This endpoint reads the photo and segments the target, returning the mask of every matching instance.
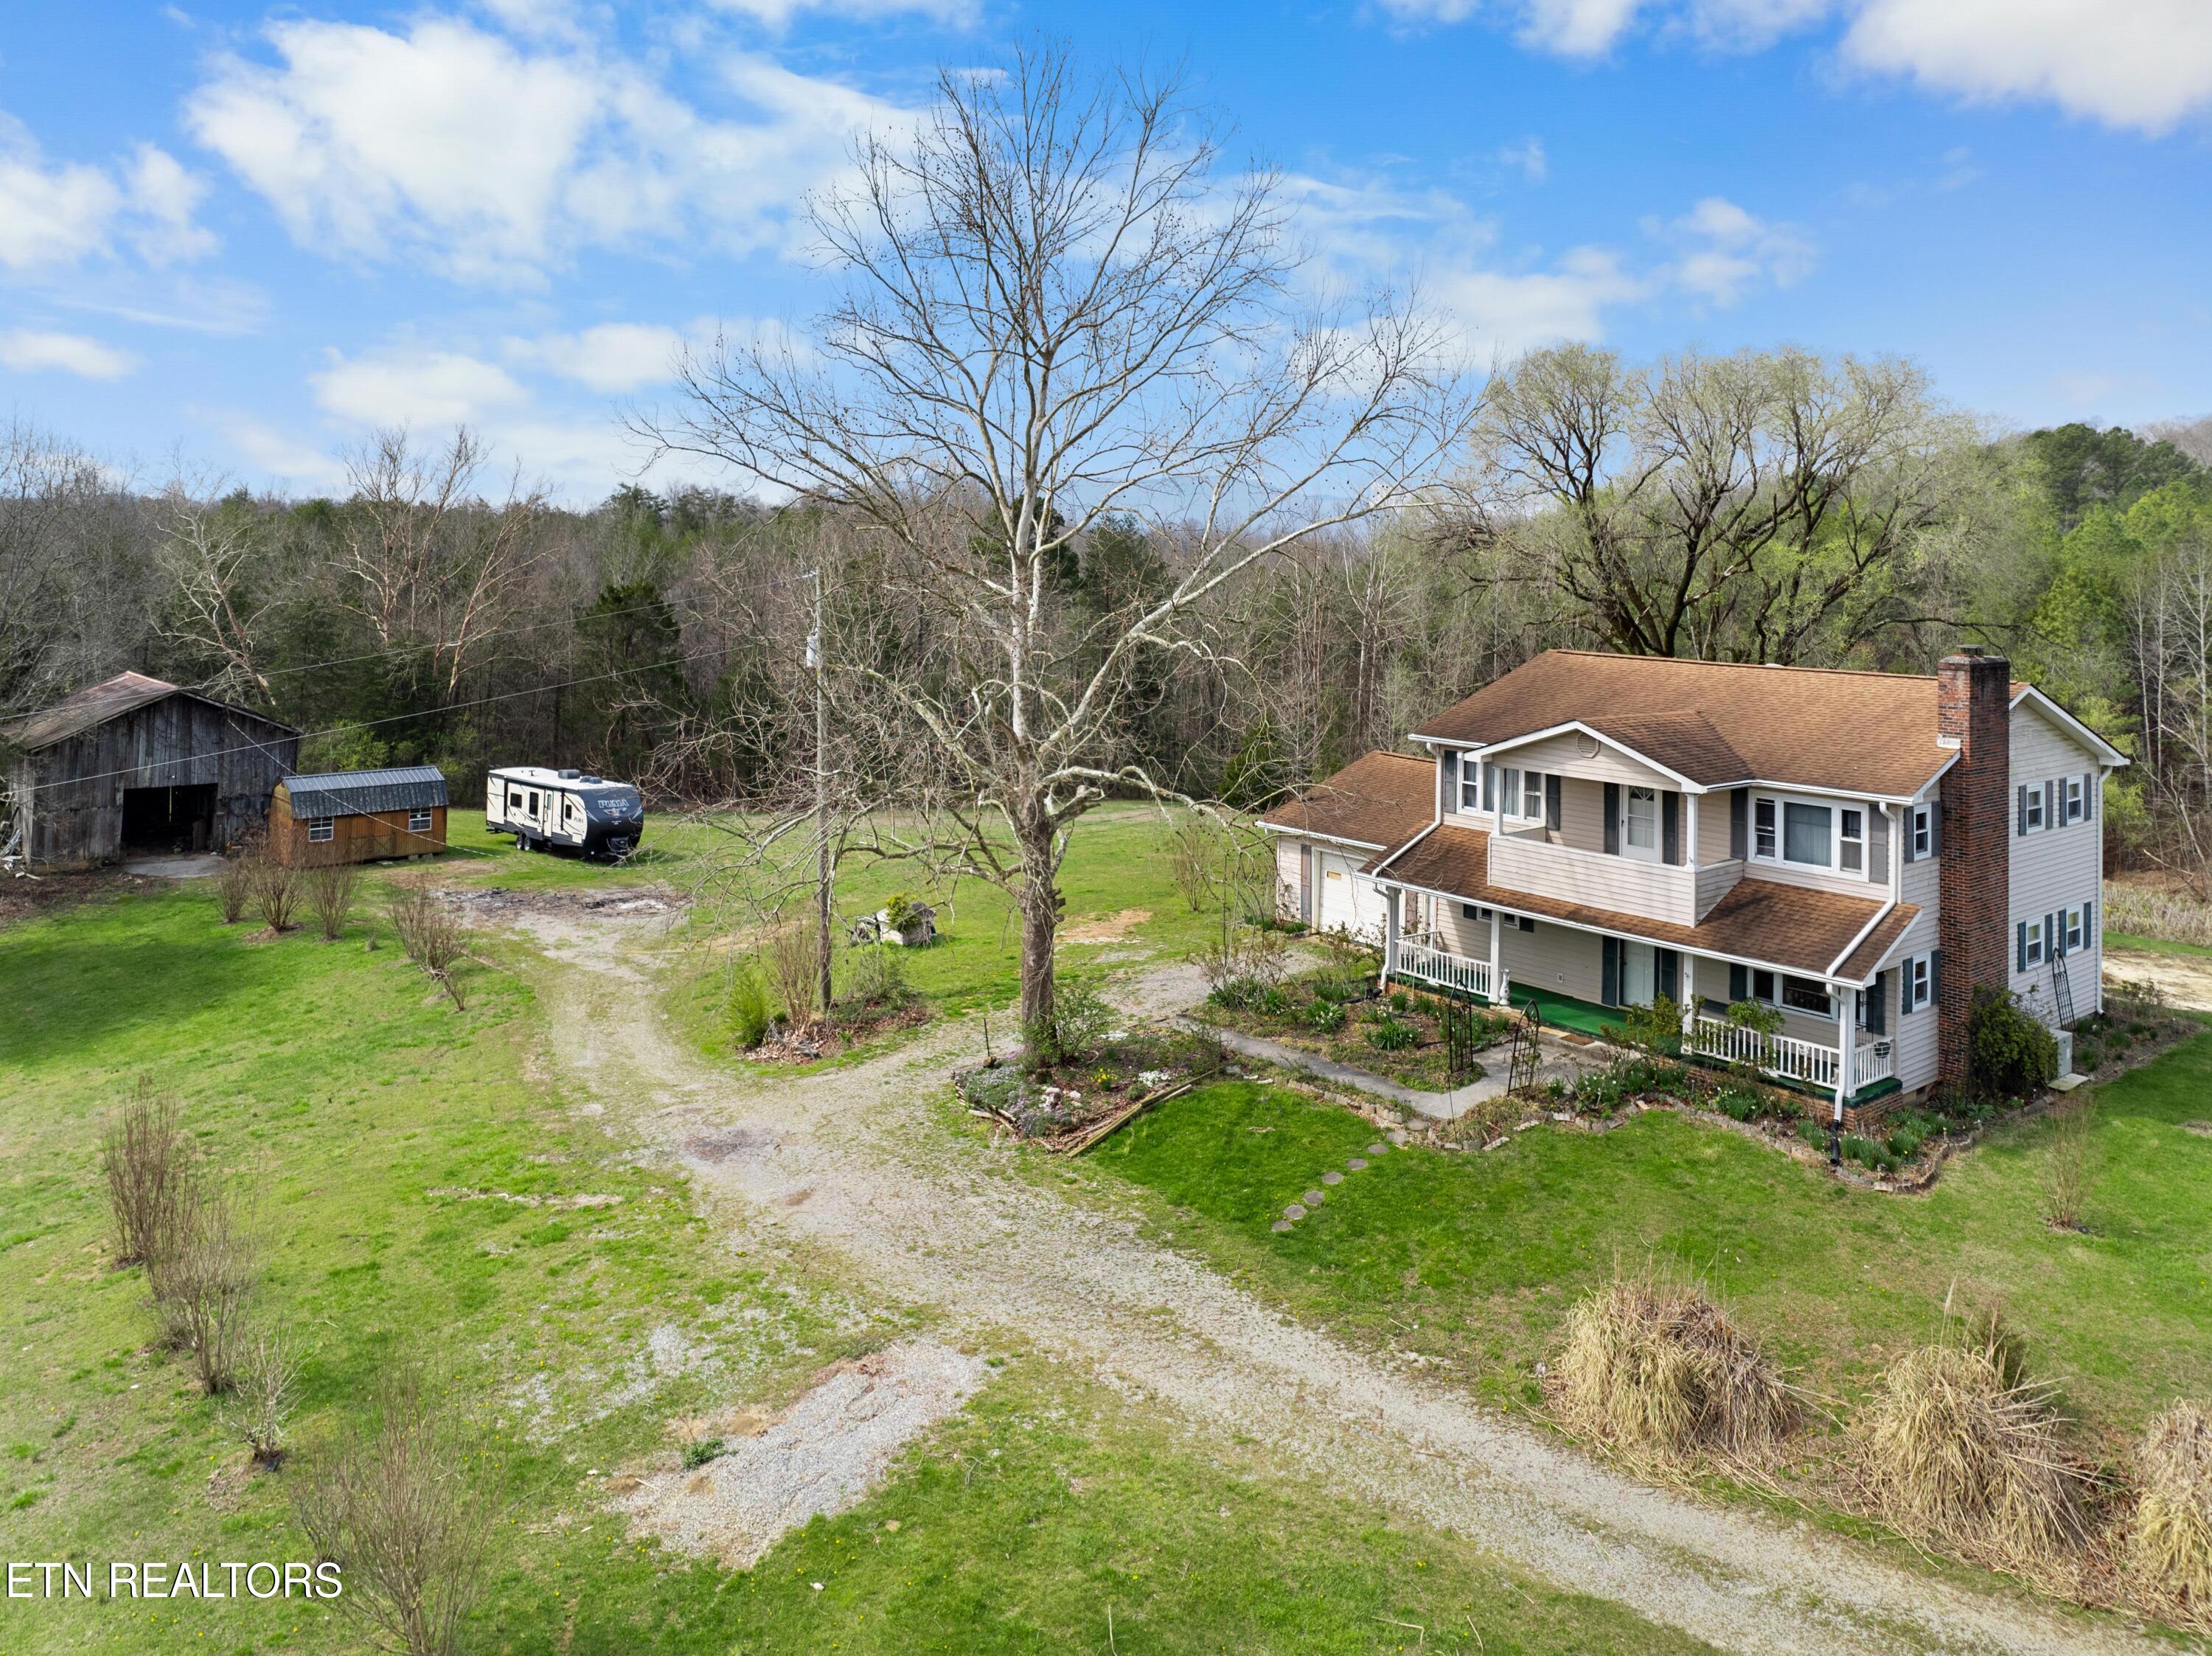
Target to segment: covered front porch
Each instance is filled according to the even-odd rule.
[[[1742,1067],[1773,1081],[1850,1104],[1895,1086],[1898,1057],[1881,987],[1791,975],[1723,957],[1514,913],[1500,906],[1431,903],[1431,926],[1414,934],[1400,932],[1398,894],[1387,891],[1383,979],[1422,986],[1499,1006],[1537,998],[1587,1006],[1596,1018],[1617,1022],[1627,1009],[1665,997],[1682,1006],[1683,1056]],[[1729,1018],[1728,1007],[1746,1000],[1769,1006],[1768,1030]]]

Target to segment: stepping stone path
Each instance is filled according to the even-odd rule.
[[[1272,1223],[1271,1229],[1279,1234],[1289,1232],[1314,1209],[1322,1204],[1327,1198],[1325,1189],[1313,1188],[1304,1192],[1300,1200],[1288,1204],[1282,1210],[1282,1216]],[[1350,1173],[1365,1170],[1370,1165],[1369,1158],[1382,1156],[1391,1149],[1389,1144],[1378,1142],[1369,1145],[1364,1155],[1347,1157],[1345,1167]],[[1319,1176],[1322,1186],[1334,1186],[1343,1182],[1346,1173],[1331,1168]]]

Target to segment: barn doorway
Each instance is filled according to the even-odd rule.
[[[165,854],[207,852],[214,847],[216,787],[211,784],[125,789],[123,804],[122,848],[126,853]]]

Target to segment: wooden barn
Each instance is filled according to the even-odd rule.
[[[296,766],[301,733],[289,725],[137,672],[125,672],[0,730],[0,749],[8,765],[13,819],[0,833],[0,847],[34,868],[82,869],[132,856],[228,850],[264,822],[271,788]]]
[[[447,841],[447,788],[441,772],[431,766],[288,776],[275,786],[270,807],[270,840],[279,862],[298,867],[416,856],[442,852]]]

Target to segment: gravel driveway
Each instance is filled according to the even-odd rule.
[[[1983,1594],[1896,1568],[1844,1540],[1701,1504],[1634,1483],[1531,1429],[1383,1364],[1269,1309],[1200,1262],[1144,1238],[1134,1221],[999,1174],[1018,1151],[951,1137],[932,1121],[926,1101],[980,1044],[975,1029],[954,1023],[871,1063],[802,1078],[753,1082],[714,1073],[669,1038],[639,956],[644,929],[617,921],[542,915],[526,922],[562,970],[552,974],[562,1052],[617,1122],[685,1166],[702,1189],[733,1203],[732,1221],[840,1252],[885,1299],[936,1307],[957,1338],[1020,1341],[1123,1391],[1170,1405],[1197,1428],[1264,1442],[1292,1470],[1458,1535],[1562,1588],[1602,1597],[1727,1649],[1763,1653],[2118,1653],[2155,1647],[2115,1622],[2077,1617],[1997,1593]],[[1137,998],[1155,1010],[1188,989],[1181,975],[1135,985]]]

